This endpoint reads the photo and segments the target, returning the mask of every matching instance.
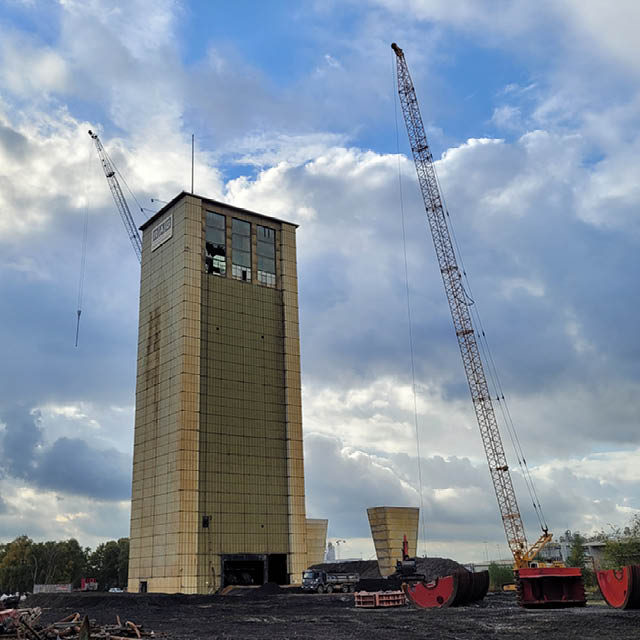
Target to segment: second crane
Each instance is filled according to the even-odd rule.
[[[90,136],[94,141],[105,175],[115,202],[135,253],[139,262],[141,262],[142,244],[140,236],[125,198],[117,178],[115,168],[104,148],[97,134],[89,130],[88,132]]]

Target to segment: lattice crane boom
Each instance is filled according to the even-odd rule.
[[[94,141],[108,183],[119,213],[139,262],[141,262],[142,244],[141,239],[126,200],[116,176],[115,169],[102,144],[97,134],[89,130],[89,134]]]
[[[463,285],[461,272],[458,266],[441,194],[415,91],[402,50],[394,43],[392,47],[396,55],[396,62],[399,97],[426,211],[427,217],[465,371],[482,440],[509,547],[514,557],[516,568],[526,566],[552,537],[546,530],[538,541],[529,549],[496,417],[483,366],[470,311],[470,302]]]

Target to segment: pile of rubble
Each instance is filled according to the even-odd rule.
[[[42,611],[40,607],[22,609],[8,609],[0,610],[0,640],[15,638],[29,640],[123,640],[133,638],[153,637],[155,633],[144,630],[142,625],[129,621],[122,622],[116,615],[116,624],[98,626],[95,620],[89,620],[88,616],[83,617],[78,613],[74,613],[59,621],[44,626],[38,624]]]
[[[381,579],[377,560],[368,560],[366,561],[355,561],[326,563],[314,565],[310,568],[316,570],[323,570],[330,573],[356,573],[363,579]],[[449,558],[427,557],[418,557],[416,560],[418,573],[425,575],[427,582],[436,578],[446,576],[464,569],[462,565],[455,561]]]

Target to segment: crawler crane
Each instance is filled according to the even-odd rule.
[[[533,567],[532,563],[542,548],[552,540],[552,534],[544,527],[538,540],[532,546],[528,544],[486,378],[470,309],[471,302],[465,290],[449,228],[432,156],[427,140],[414,88],[402,49],[393,43],[392,48],[395,53],[399,97],[430,229],[478,424],[509,547],[513,555],[520,604],[525,607],[548,606],[580,606],[585,604],[584,590],[580,569],[561,567]]]

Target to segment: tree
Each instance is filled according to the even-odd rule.
[[[118,541],[119,552],[118,571],[119,586],[123,587],[127,585],[128,581],[129,548],[129,538],[120,538]]]
[[[488,567],[490,583],[490,588],[492,591],[501,590],[503,585],[515,582],[514,572],[511,567],[500,565],[494,562],[491,562]]]
[[[33,585],[33,560],[32,553],[33,541],[26,536],[20,536],[6,545],[0,563],[0,591],[7,593],[22,592],[32,591]]]
[[[588,561],[585,546],[586,539],[577,531],[570,537],[571,544],[566,564],[570,567],[579,567],[582,571],[584,586],[591,587],[595,586],[595,576],[591,565],[591,561]]]
[[[106,590],[112,587],[121,587],[126,585],[128,574],[129,538],[122,538],[117,541],[110,541],[100,544],[92,554],[89,559],[89,565],[91,570],[92,576],[97,579],[100,589]]]
[[[567,561],[567,565],[571,567],[576,567],[584,569],[586,565],[586,556],[584,544],[585,540],[583,536],[578,532],[573,534],[571,541],[571,545]]]
[[[80,587],[81,578],[86,575],[88,561],[86,552],[75,539],[58,542],[60,560],[56,577],[56,582],[65,583],[72,583],[74,588]]]
[[[113,586],[126,586],[128,574],[129,538],[125,538],[100,544],[92,554],[90,548],[82,548],[77,540],[49,541],[35,543],[26,536],[20,536],[9,543],[0,543],[0,593],[33,591],[33,584],[72,584],[73,588],[79,588],[82,577],[95,577],[102,588],[107,589]]]
[[[617,528],[607,535],[604,553],[604,559],[603,568],[619,568],[626,565],[640,564],[640,514],[635,514],[631,519],[628,525],[621,530]]]
[[[75,539],[57,542],[51,541],[36,543],[26,536],[21,536],[4,546],[4,550],[0,550],[0,591],[9,592],[22,591],[33,591],[33,584],[53,584],[58,583],[71,584],[75,587],[79,587],[81,578],[86,574],[87,560],[87,549],[82,549]]]

